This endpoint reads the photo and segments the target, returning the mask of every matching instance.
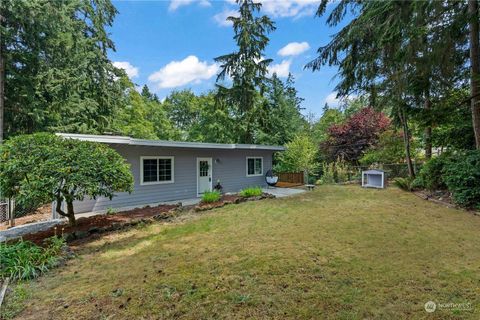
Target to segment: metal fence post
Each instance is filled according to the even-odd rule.
[[[10,218],[10,227],[14,227],[15,226],[14,209],[14,205],[12,206],[12,198],[8,198],[7,205],[8,210]],[[14,201],[13,203],[14,204]]]

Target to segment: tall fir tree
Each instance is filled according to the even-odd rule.
[[[217,98],[234,107],[234,115],[236,119],[239,142],[246,143],[251,143],[255,142],[254,132],[259,123],[258,115],[262,113],[259,109],[264,107],[262,99],[268,78],[268,66],[273,60],[264,58],[263,54],[269,42],[268,34],[275,30],[274,22],[267,16],[258,16],[262,4],[251,0],[236,0],[239,7],[239,17],[231,16],[226,19],[232,22],[235,35],[234,39],[239,51],[217,57],[215,61],[221,63],[221,70],[217,78],[218,93]],[[232,86],[229,88],[219,83],[228,76],[232,79]]]
[[[10,135],[40,131],[103,132],[109,128],[115,109],[123,102],[124,88],[118,80],[122,72],[114,67],[107,57],[107,51],[115,49],[106,29],[112,25],[117,11],[109,0],[75,1],[51,1],[43,0],[21,1],[6,0],[0,2],[1,22],[1,64],[5,67],[0,69],[0,89],[3,83],[2,78],[7,80],[4,84],[4,95],[0,95],[0,106],[5,106],[5,134]]]

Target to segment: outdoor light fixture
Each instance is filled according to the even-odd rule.
[[[216,164],[220,163],[220,159],[218,158],[216,158],[215,161]]]

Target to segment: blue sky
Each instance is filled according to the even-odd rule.
[[[163,100],[172,90],[189,88],[198,93],[205,92],[214,87],[218,67],[213,60],[217,56],[231,52],[236,49],[233,39],[233,30],[225,21],[224,17],[234,12],[237,7],[233,1],[189,0],[174,0],[170,1],[113,1],[119,13],[110,32],[117,49],[109,54],[110,58],[118,66],[124,68],[135,83],[140,86],[146,84]],[[339,30],[327,27],[324,18],[314,18],[314,13],[318,5],[318,0],[268,0],[263,3],[262,13],[268,15],[275,21],[277,29],[270,36],[271,41],[264,55],[274,60],[271,67],[281,76],[286,76],[290,71],[295,77],[299,95],[304,98],[304,113],[313,112],[318,116],[327,100],[330,105],[335,105],[333,89],[335,85],[333,78],[337,69],[326,67],[318,72],[303,70],[303,66],[315,57],[316,48],[329,42],[330,36]]]

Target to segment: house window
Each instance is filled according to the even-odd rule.
[[[259,176],[263,174],[263,158],[261,157],[247,157],[247,176]]]
[[[153,157],[149,156],[147,157],[141,157],[141,184],[153,184],[170,183],[174,182],[173,178],[174,170],[174,166],[173,157]]]

